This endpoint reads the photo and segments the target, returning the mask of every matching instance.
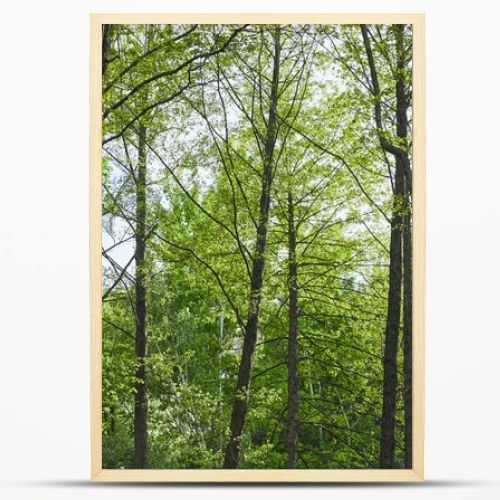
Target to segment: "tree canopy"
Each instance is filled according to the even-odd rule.
[[[411,224],[412,36],[408,25],[107,25],[103,27],[103,179],[103,316],[103,468],[410,468],[412,454],[411,374],[412,370]]]

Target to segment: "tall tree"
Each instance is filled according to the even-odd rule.
[[[413,320],[412,309],[413,301],[412,286],[413,282],[412,263],[413,248],[412,244],[412,169],[408,149],[410,127],[408,117],[408,110],[411,104],[411,85],[406,85],[411,78],[408,69],[408,64],[411,59],[411,43],[407,39],[406,32],[410,27],[398,24],[396,34],[397,68],[398,73],[396,94],[397,136],[400,141],[401,155],[405,175],[404,184],[403,213],[403,229],[402,233],[403,241],[403,374],[404,378],[403,389],[404,411],[404,464],[406,468],[412,468],[413,436],[413,413],[412,409],[413,399],[412,383],[413,357],[413,339],[412,330]]]
[[[135,311],[136,319],[135,352],[137,359],[135,404],[134,409],[134,441],[135,467],[139,469],[147,468],[148,464],[147,457],[148,415],[147,384],[146,366],[147,348],[147,316],[146,293],[146,278],[145,274],[146,258],[146,190],[147,155],[146,145],[147,129],[142,123],[139,128],[138,147],[138,159],[136,197],[136,211],[135,216],[136,220],[135,235]]]
[[[395,89],[396,97],[396,134],[403,144],[403,148],[391,142],[387,137],[384,129],[382,115],[382,96],[367,25],[360,25],[367,58],[370,70],[371,86],[375,102],[374,107],[375,122],[377,127],[381,146],[384,151],[393,155],[395,159],[395,172],[391,226],[388,307],[385,336],[384,361],[383,399],[381,426],[380,453],[380,468],[392,468],[394,464],[398,370],[398,343],[401,313],[402,255],[403,200],[405,192],[405,173],[410,169],[410,161],[405,146],[408,131],[407,110],[408,106],[405,89],[406,85],[404,71],[405,61],[404,40],[403,36],[404,26],[400,25],[395,26],[395,30],[397,61],[397,68]]]
[[[241,437],[247,412],[252,364],[252,359],[257,340],[260,306],[262,294],[270,203],[270,196],[274,173],[274,153],[277,136],[277,107],[281,51],[280,26],[278,25],[274,28],[273,39],[274,48],[272,78],[270,86],[270,94],[266,133],[264,147],[262,179],[258,219],[256,233],[256,246],[252,261],[250,296],[241,357],[230,423],[230,435],[225,454],[224,463],[224,468],[237,468],[241,449]]]

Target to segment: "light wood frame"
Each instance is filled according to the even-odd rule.
[[[90,232],[89,237],[90,291],[91,449],[91,480],[106,482],[302,482],[417,482],[424,480],[424,337],[425,315],[425,254],[426,250],[425,211],[425,14],[361,14],[284,14],[162,14],[150,13],[138,14],[90,14],[90,141],[89,202]],[[101,52],[102,24],[157,24],[294,24],[413,24],[413,305],[413,469],[386,470],[378,469],[280,470],[223,470],[219,469],[161,470],[157,469],[139,470],[111,470],[102,468],[102,320],[101,203],[101,159],[102,125],[101,102]]]

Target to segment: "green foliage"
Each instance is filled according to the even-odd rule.
[[[268,91],[276,33],[273,26],[189,25],[119,25],[115,30],[103,85],[103,291],[103,464],[105,468],[133,468],[134,395],[138,362],[135,355],[135,252],[139,122],[148,129],[146,195],[146,259],[142,268],[146,288],[148,353],[146,359],[148,411],[148,452],[150,468],[221,468],[227,439],[249,303],[251,264],[254,257],[270,102]],[[390,215],[411,210],[401,197],[393,196],[394,162],[380,149],[381,138],[409,152],[412,146],[397,138],[393,117],[396,79],[402,75],[411,94],[411,52],[404,70],[396,70],[395,33],[391,26],[372,26],[381,90],[379,97],[371,91],[359,26],[289,26],[282,26],[276,149],[257,345],[254,356],[247,417],[242,440],[240,468],[283,468],[286,455],[288,295],[288,196],[293,194],[297,242],[299,338],[299,468],[377,468],[379,452],[383,346],[387,309]],[[397,466],[403,468],[402,457],[402,411],[398,411]],[[375,101],[382,105],[384,129],[377,129],[372,121]]]

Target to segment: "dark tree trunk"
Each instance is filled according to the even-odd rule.
[[[292,193],[288,192],[288,246],[289,250],[288,265],[289,321],[288,348],[288,392],[287,415],[287,426],[286,449],[287,453],[286,468],[293,469],[297,467],[298,429],[299,425],[298,417],[299,391],[298,342],[298,299],[297,276],[296,245],[296,231],[294,213],[294,202]]]
[[[110,430],[111,434],[114,434],[116,429],[116,422],[115,411],[115,407],[113,404],[110,408]]]
[[[147,468],[147,419],[148,415],[146,366],[147,344],[146,317],[147,317],[146,300],[145,267],[146,209],[146,128],[140,124],[138,151],[138,170],[137,175],[136,198],[135,267],[135,311],[136,321],[135,352],[137,365],[136,374],[134,417],[134,444],[135,468],[140,469]]]
[[[404,378],[403,385],[404,420],[404,468],[412,468],[412,327],[412,206],[411,201],[412,185],[410,161],[408,153],[403,149],[402,166],[404,170],[403,199],[403,226],[402,230],[403,246],[403,374]],[[396,92],[396,109],[397,135],[406,149],[409,128],[407,114],[409,103],[405,90],[405,81],[403,73],[405,66],[406,53],[404,47],[404,25],[398,25],[396,35],[397,65],[399,77],[397,81]]]
[[[248,312],[243,343],[242,354],[239,369],[235,396],[231,416],[229,441],[226,448],[223,467],[227,469],[237,468],[241,449],[241,438],[247,412],[252,364],[252,360],[257,338],[259,315],[265,263],[265,255],[270,204],[270,195],[274,173],[273,162],[277,131],[277,111],[280,53],[279,28],[277,26],[274,47],[273,70],[270,99],[270,106],[268,118],[266,139],[264,147],[264,160],[256,240],[256,247],[252,265]]]
[[[391,225],[390,255],[389,278],[388,307],[385,335],[385,340],[383,364],[383,397],[380,444],[380,468],[393,468],[394,462],[396,413],[397,379],[398,366],[397,357],[401,307],[402,257],[401,246],[401,227],[402,223],[401,210],[399,199],[395,196]],[[395,195],[401,194],[403,187],[403,172],[396,158]]]
[[[104,24],[102,27],[102,78],[104,78],[109,60],[109,54],[111,43],[112,25],[108,24]]]
[[[397,386],[398,364],[398,343],[401,314],[402,258],[402,232],[403,216],[402,203],[405,193],[405,175],[410,169],[410,162],[409,157],[405,149],[390,143],[383,135],[382,110],[380,101],[381,93],[367,26],[362,24],[361,28],[363,40],[369,64],[372,87],[375,99],[374,111],[381,147],[395,157],[395,175],[393,205],[391,226],[388,308],[385,336],[383,367],[383,396],[380,443],[380,467],[386,469],[394,467]],[[404,25],[396,25],[396,36],[397,66],[398,71],[396,83],[396,114],[397,136],[406,144],[408,128],[407,113],[408,104],[405,92],[405,80],[403,72],[405,65],[405,56],[403,39]]]
[[[404,398],[404,460],[405,468],[412,468],[412,369],[412,260],[412,228],[410,211],[411,207],[410,195],[407,188],[405,191],[405,214],[403,218],[403,366],[404,384],[403,388]]]

